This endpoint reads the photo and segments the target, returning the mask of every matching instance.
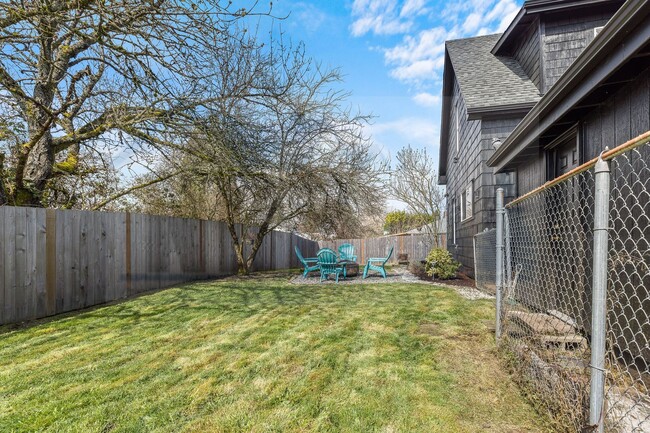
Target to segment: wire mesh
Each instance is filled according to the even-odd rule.
[[[608,266],[607,369],[605,397],[605,431],[624,432],[650,432],[650,223],[650,144],[644,144],[612,159],[610,166],[611,173],[609,262]]]
[[[502,316],[502,332],[504,347],[513,354],[519,378],[541,407],[550,413],[558,431],[581,431],[588,407],[589,365],[589,345],[591,281],[591,230],[593,219],[593,200],[594,180],[593,171],[585,171],[507,208],[506,215],[506,281],[503,295]]]
[[[474,237],[475,255],[474,253],[475,282],[478,289],[486,291],[492,294],[496,294],[496,257],[495,253],[496,247],[496,229],[490,229],[477,234]]]
[[[594,200],[595,176],[593,167],[507,206],[505,234],[505,283],[502,308],[502,348],[507,352],[519,379],[536,403],[550,414],[558,431],[590,431],[587,424],[589,406],[591,321],[592,317],[592,280]],[[627,148],[611,159],[607,297],[604,416],[601,420],[606,432],[629,433],[650,432],[650,143]]]

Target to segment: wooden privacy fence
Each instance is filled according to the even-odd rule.
[[[360,239],[338,239],[331,241],[320,241],[318,245],[322,248],[328,247],[337,251],[339,246],[346,243],[354,245],[358,263],[364,264],[368,257],[386,257],[391,247],[395,247],[389,263],[396,264],[398,261],[398,254],[408,254],[408,262],[424,260],[432,247],[429,236],[425,234],[409,234],[407,235],[385,236],[384,237]]]
[[[88,307],[148,291],[162,288],[185,282],[234,274],[237,270],[237,262],[233,250],[231,237],[225,223],[218,222],[138,214],[11,207],[0,207],[0,249],[2,256],[0,263],[0,324],[15,323]],[[253,265],[255,270],[285,269],[300,266],[293,250],[296,244],[307,257],[315,255],[319,246],[316,242],[286,232],[273,232],[266,237]]]

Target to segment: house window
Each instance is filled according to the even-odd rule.
[[[571,128],[557,138],[546,147],[547,175],[547,180],[552,180],[574,169],[580,165],[580,150],[578,129],[577,125]]]
[[[473,216],[473,180],[469,182],[469,183],[466,189],[462,192],[461,197],[461,221],[467,220]]]

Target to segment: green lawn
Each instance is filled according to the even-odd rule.
[[[298,286],[287,283],[287,276],[275,275],[190,284],[109,306],[47,321],[25,329],[0,329],[0,431],[101,432],[459,432],[542,432],[542,421],[522,397],[497,358],[493,337],[488,328],[494,310],[490,301],[467,301],[453,291],[422,284],[399,284]]]

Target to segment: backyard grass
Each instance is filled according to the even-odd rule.
[[[286,275],[277,274],[190,284],[67,317],[60,317],[23,329],[0,328],[0,431],[101,432],[354,432],[543,432],[543,422],[526,403],[498,360],[489,322],[493,317],[492,301],[468,301],[450,290],[423,284],[402,284],[302,286],[290,284]]]

